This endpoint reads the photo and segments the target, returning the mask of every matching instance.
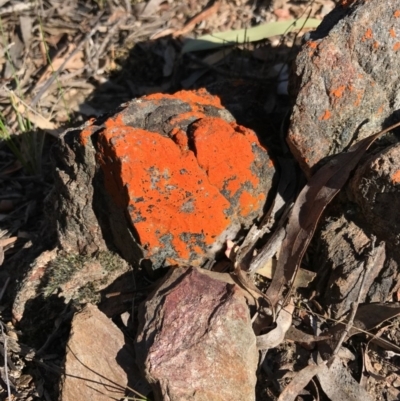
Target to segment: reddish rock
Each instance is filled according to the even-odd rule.
[[[400,5],[396,2],[387,2],[378,0],[346,1],[327,16],[297,57],[292,78],[292,95],[296,97],[288,137],[289,146],[304,170],[309,174],[312,167],[326,156],[340,152],[351,144],[389,125],[389,120],[399,108],[398,84],[400,75]]]
[[[163,283],[139,310],[139,333],[136,345],[137,358],[155,392],[156,400],[185,401],[203,401],[207,400],[220,401],[250,401],[255,399],[256,372],[258,361],[258,354],[256,346],[256,338],[252,328],[249,309],[242,291],[239,286],[215,279],[218,275],[196,268],[178,268],[171,271]]]
[[[62,384],[60,401],[94,400],[98,401],[123,398],[128,383],[137,383],[139,376],[134,370],[132,348],[126,345],[123,333],[101,312],[95,306],[88,304],[83,310],[75,315],[72,322],[70,337],[68,342]]]
[[[99,149],[97,156],[105,177],[105,188],[113,203],[126,212],[143,253],[143,258],[150,259],[154,267],[183,263],[200,266],[207,258],[212,258],[221,250],[226,239],[233,239],[243,227],[248,227],[262,214],[275,171],[267,152],[260,144],[254,132],[235,123],[233,117],[222,107],[218,98],[201,89],[197,92],[180,91],[174,95],[150,95],[124,105],[122,110],[105,121],[98,133],[97,145]],[[90,126],[81,133],[80,142],[85,145],[93,130]]]

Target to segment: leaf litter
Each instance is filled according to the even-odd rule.
[[[396,123],[388,128],[366,138],[353,145],[348,152],[343,152],[332,158],[314,174],[298,196],[288,219],[286,234],[282,242],[277,264],[272,280],[263,298],[267,300],[273,316],[276,327],[267,333],[257,337],[257,347],[264,350],[275,347],[282,343],[287,332],[291,325],[294,308],[292,299],[287,306],[282,299],[290,299],[290,293],[296,288],[294,284],[301,261],[314,233],[315,229],[323,211],[344,185],[362,157],[375,140],[384,134],[398,127],[400,123]],[[347,400],[372,399],[368,393],[352,378],[351,374],[343,364],[337,354],[343,342],[352,335],[358,332],[356,327],[365,325],[365,331],[369,331],[379,324],[398,315],[400,311],[400,306],[391,304],[367,304],[359,310],[359,304],[365,291],[364,287],[368,274],[384,255],[384,242],[375,249],[373,240],[371,252],[362,281],[357,302],[353,302],[351,311],[346,325],[339,323],[326,333],[332,336],[327,342],[335,343],[335,334],[340,333],[335,349],[331,348],[331,355],[328,360],[323,361],[320,356],[318,365],[308,365],[296,375],[294,381],[280,396],[279,400],[291,400],[295,398],[313,376],[317,376],[319,382],[326,395],[332,400]],[[250,280],[244,276],[243,267],[237,262],[235,270],[235,275],[240,278],[240,284],[254,291],[254,284],[249,285]],[[270,259],[276,252],[272,252],[266,255]],[[374,308],[383,308],[378,314]],[[282,295],[287,291],[286,297]]]
[[[174,88],[180,52],[190,52],[189,42],[199,50],[206,43],[211,43],[218,51],[202,56],[190,56],[198,76],[179,77],[180,81],[186,80],[188,87],[197,83],[209,73],[245,77],[242,71],[232,68],[231,58],[236,51],[219,49],[228,40],[245,50],[249,40],[281,35],[293,21],[281,21],[289,16],[300,17],[303,11],[301,3],[294,15],[285,2],[276,1],[275,18],[262,7],[257,14],[243,2],[237,1],[238,5],[220,0],[208,5],[204,2],[162,2],[155,0],[134,3],[114,1],[105,7],[105,2],[82,2],[73,0],[62,3],[49,1],[45,8],[40,2],[2,1],[0,12],[2,28],[2,45],[0,61],[3,67],[1,99],[2,115],[13,135],[27,135],[21,128],[24,119],[29,120],[34,128],[57,136],[57,129],[69,122],[76,124],[86,119],[88,115],[98,115],[105,111],[103,105],[117,106],[127,99],[166,88]],[[315,273],[301,267],[301,262],[323,210],[343,186],[365,151],[383,132],[357,143],[349,152],[338,155],[317,171],[295,200],[294,171],[281,165],[281,182],[275,202],[260,227],[255,226],[236,253],[236,274],[240,282],[259,303],[266,301],[269,312],[263,322],[267,330],[259,335],[260,349],[275,348],[285,345],[286,340],[302,344],[327,343],[346,331],[346,321],[338,322],[322,333],[304,318],[300,323],[300,330],[292,325],[299,322],[296,312],[297,289],[310,283]],[[28,180],[26,170],[9,168],[16,159],[8,152],[3,150],[0,180],[5,203],[13,205],[2,210],[1,219],[7,229],[1,237],[1,258],[9,259],[21,255],[24,245],[13,247],[19,237],[28,247],[30,242],[17,235],[39,213],[37,208],[30,211],[28,204],[50,190],[52,183],[41,176],[37,182],[33,173]],[[278,395],[280,400],[294,399],[315,376],[326,395],[333,400],[343,397],[369,397],[351,376],[348,369],[337,355],[327,361],[319,360],[315,358],[296,374],[288,386]],[[385,321],[399,315],[398,305],[376,303],[358,305],[353,322],[343,341],[349,341],[353,336],[367,332],[371,342],[389,350],[392,342],[373,333]],[[162,32],[175,36],[196,35],[174,43],[163,37],[162,68],[158,77],[134,79],[128,75],[125,81],[109,79],[120,68],[119,59],[130,51],[131,43],[143,41],[137,48],[138,62],[126,67],[149,68],[161,53],[146,39],[164,36]],[[254,46],[254,59],[261,58],[263,63],[268,63],[270,50],[268,42],[266,47]],[[10,283],[9,272],[1,273],[0,302]],[[251,27],[256,16],[263,23],[269,23],[270,32],[265,32],[265,26]],[[272,69],[250,77],[264,80],[274,73]],[[103,85],[104,89],[98,91],[96,101],[90,102],[92,92]],[[264,278],[273,280],[266,292],[259,289],[266,287]],[[320,20],[309,20],[310,26],[316,26]],[[18,215],[18,210],[28,213],[28,218]],[[259,249],[259,244],[266,236],[268,241]],[[343,394],[344,382],[351,391]],[[306,278],[300,283],[297,279],[304,273]],[[252,276],[259,277],[255,286]],[[27,364],[20,359],[21,368]],[[239,41],[238,32],[244,35]],[[393,344],[393,351],[400,349]]]

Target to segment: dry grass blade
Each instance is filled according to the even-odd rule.
[[[277,305],[282,296],[285,286],[293,280],[300,264],[303,256],[310,242],[322,212],[347,181],[351,173],[367,150],[375,140],[385,133],[399,126],[400,122],[378,133],[370,136],[353,145],[348,152],[339,154],[317,171],[300,193],[296,201],[289,219],[286,238],[283,242],[278,261],[277,269],[271,284],[267,291],[267,294],[273,306]]]
[[[215,0],[211,5],[207,7],[198,14],[196,15],[187,22],[182,29],[178,30],[177,30],[173,33],[173,37],[177,37],[188,33],[192,30],[193,30],[196,25],[213,14],[217,12],[220,6],[220,0]]]

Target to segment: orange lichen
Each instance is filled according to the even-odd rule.
[[[125,122],[123,120],[123,114],[120,113],[115,116],[108,119],[105,123],[105,127],[108,129],[114,129],[112,128],[118,129],[119,127],[123,127],[125,126]]]
[[[217,187],[229,192],[231,196],[237,193],[240,189],[244,181],[248,181],[255,189],[259,183],[258,177],[253,174],[250,169],[255,157],[252,148],[252,142],[254,143],[254,134],[249,130],[242,127],[233,126],[221,119],[212,117],[208,117],[195,122],[192,126],[193,132],[192,136],[199,165],[203,170],[207,172],[211,184]],[[236,155],[237,149],[240,149],[240,159]],[[240,129],[239,133],[236,128]]]
[[[128,211],[138,239],[145,251],[147,259],[159,253],[170,265],[181,260],[189,260],[194,254],[204,256],[207,247],[211,246],[220,235],[231,226],[231,219],[237,219],[237,214],[243,217],[262,209],[266,198],[266,191],[259,190],[261,183],[254,169],[257,155],[265,152],[253,131],[217,117],[206,117],[205,106],[221,107],[220,100],[204,91],[192,92],[181,91],[173,95],[156,94],[145,97],[135,107],[150,101],[157,104],[166,99],[178,99],[190,105],[191,110],[169,119],[168,123],[173,127],[168,136],[142,129],[130,127],[124,120],[129,120],[129,112],[126,116],[122,112],[104,122],[105,129],[99,135],[99,145],[98,160],[103,170],[106,190],[118,205]],[[192,121],[189,134],[175,126],[185,120]],[[273,167],[273,162],[266,158],[269,167]]]
[[[86,126],[80,133],[79,138],[79,142],[84,146],[86,146],[90,137],[94,132],[96,129],[93,125],[95,121],[95,118],[89,119],[86,125]]]
[[[359,106],[361,102],[363,95],[364,91],[360,91],[362,90],[358,91],[357,96],[357,98],[355,102],[354,101],[354,106]]]
[[[340,5],[344,7],[347,7],[354,3],[355,0],[341,0]]]
[[[329,110],[325,110],[324,114],[323,115],[319,117],[319,120],[328,120],[331,116],[331,112]]]
[[[316,49],[318,47],[318,43],[313,41],[308,41],[307,43],[308,47],[313,48],[311,49]]]
[[[379,42],[377,41],[376,40],[373,44],[373,46],[375,49],[379,48]]]
[[[185,132],[178,128],[174,128],[170,134],[170,135],[174,142],[178,145],[182,152],[186,152],[189,151],[188,142],[188,138]]]
[[[392,28],[388,31],[390,32],[390,35],[392,38],[396,37],[396,33],[394,28]]]
[[[396,42],[393,46],[393,50],[396,51],[400,49],[400,42]]]
[[[396,171],[392,176],[391,179],[393,184],[397,184],[400,183],[400,170]]]
[[[396,10],[394,13],[394,17],[397,18],[399,18],[400,16],[400,10]]]
[[[253,212],[253,210],[254,210],[260,207],[265,201],[263,194],[258,194],[258,196],[253,196],[248,192],[243,192],[240,196],[239,201],[241,208],[241,209],[243,216],[246,216]]]
[[[378,115],[382,113],[384,109],[384,105],[381,105],[377,111],[376,114]]]
[[[201,89],[197,91],[187,91],[183,90],[176,93],[172,95],[158,93],[146,96],[142,99],[151,100],[176,99],[186,102],[192,106],[192,110],[198,111],[198,105],[213,106],[217,108],[222,108],[222,106],[219,98],[210,94],[204,89]]]
[[[367,39],[372,39],[373,37],[373,33],[371,28],[368,28],[363,37],[362,36],[362,41],[365,41]]]
[[[156,133],[130,127],[120,127],[117,134],[111,129],[106,129],[101,135],[100,141],[104,143],[102,154],[114,161],[102,165],[106,181],[106,189],[117,203],[125,203],[142,245],[149,250],[150,255],[163,247],[163,238],[171,235],[171,243],[180,258],[187,258],[190,254],[186,243],[191,239],[181,234],[188,233],[196,234],[206,246],[212,244],[214,238],[224,230],[230,221],[223,211],[229,208],[229,203],[214,186],[207,185],[209,180],[205,171],[199,168],[193,151],[182,155],[178,146],[170,139]]]
[[[336,89],[331,91],[331,94],[338,98],[342,97],[343,94],[346,88],[346,86],[342,85],[344,86],[341,86]]]

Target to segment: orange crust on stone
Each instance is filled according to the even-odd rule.
[[[228,229],[237,215],[246,216],[257,210],[261,210],[266,200],[266,191],[256,191],[261,182],[253,168],[256,161],[255,152],[265,152],[254,132],[235,123],[230,123],[218,117],[209,117],[204,114],[204,105],[223,109],[219,99],[204,90],[194,92],[182,91],[172,95],[156,94],[143,97],[142,101],[160,102],[166,99],[176,99],[189,104],[191,111],[182,113],[168,121],[173,126],[184,120],[194,120],[187,133],[175,126],[168,135],[128,126],[124,122],[123,111],[104,123],[105,128],[99,135],[98,161],[103,170],[106,189],[118,206],[127,210],[140,243],[145,250],[147,258],[162,251],[167,245],[172,247],[175,255],[167,254],[166,259],[171,264],[175,261],[189,259],[194,253],[205,256],[205,249],[213,245],[218,237]],[[274,168],[272,161],[267,166]]]

